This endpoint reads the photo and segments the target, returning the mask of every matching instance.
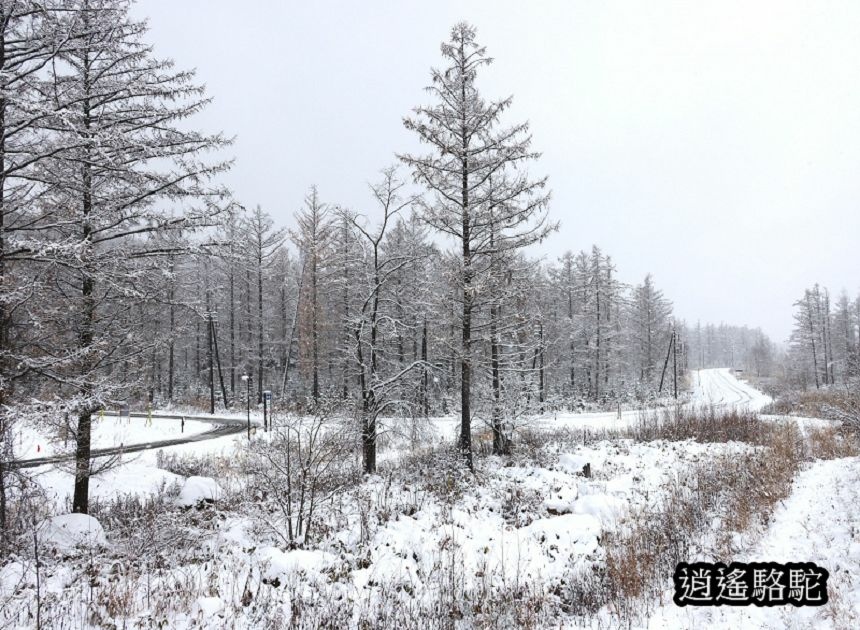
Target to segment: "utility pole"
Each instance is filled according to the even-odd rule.
[[[210,406],[209,413],[214,415],[215,411],[215,396],[214,373],[213,348],[213,337],[212,316],[211,311],[207,310],[206,314],[207,324],[207,357],[209,374]],[[208,301],[208,292],[207,294],[207,303]]]
[[[658,393],[661,393],[664,381],[669,359],[671,355],[674,343],[674,339],[675,331],[674,333],[674,326],[671,331],[669,344],[668,344],[666,357],[664,363],[661,373],[660,383],[659,384]]]
[[[678,397],[678,391],[677,368],[677,342],[676,344],[677,335],[676,330],[673,329],[672,338],[673,368],[674,394],[674,398],[677,399]]]
[[[225,409],[229,407],[221,364],[217,342],[216,323],[216,318],[214,313],[210,313],[209,322],[210,331],[214,353],[215,361],[217,366],[221,391]]]

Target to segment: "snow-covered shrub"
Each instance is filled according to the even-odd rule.
[[[242,463],[249,480],[248,491],[270,507],[265,517],[258,519],[269,531],[290,547],[308,542],[321,509],[325,509],[334,497],[346,487],[357,483],[360,479],[355,456],[355,432],[346,424],[322,408],[313,416],[290,415],[279,424],[268,441],[252,441]]]
[[[229,463],[220,458],[209,455],[196,455],[185,453],[168,452],[159,449],[156,453],[156,464],[159,468],[183,477],[199,476],[204,477],[220,477],[224,470],[229,468]]]
[[[646,504],[632,511],[617,528],[604,532],[602,542],[605,558],[593,563],[589,570],[571,572],[561,593],[565,609],[584,616],[605,607],[617,624],[627,626],[646,618],[650,606],[659,599],[677,563],[702,556],[720,559],[733,556],[733,541],[736,534],[762,527],[776,504],[790,494],[793,479],[803,461],[803,451],[796,425],[791,424],[771,425],[756,438],[756,448],[726,454],[694,464],[686,473],[668,479],[663,488],[664,500],[653,504]],[[685,423],[671,427],[672,431],[698,425]],[[722,437],[721,432],[709,433],[709,438]]]

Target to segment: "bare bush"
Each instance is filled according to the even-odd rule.
[[[757,445],[768,443],[775,428],[770,424],[762,422],[756,413],[746,410],[734,408],[726,410],[719,410],[715,408],[683,407],[678,406],[658,412],[641,414],[636,423],[621,431],[621,436],[639,441],[651,441],[660,439],[670,441],[694,440],[705,443],[724,443],[732,441],[740,441]]]
[[[249,488],[254,495],[267,502],[272,508],[271,514],[262,520],[267,529],[291,548],[306,543],[310,538],[318,509],[327,504],[344,488],[358,483],[360,477],[355,460],[356,434],[344,420],[336,419],[330,406],[320,405],[312,416],[290,415],[275,428],[269,441],[255,441],[249,448],[245,462],[245,471],[250,477]]]
[[[156,463],[157,467],[183,477],[197,476],[214,477],[220,477],[232,468],[231,462],[225,458],[208,455],[196,455],[185,453],[176,453],[158,449],[156,453]]]

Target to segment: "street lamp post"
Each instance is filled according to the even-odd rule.
[[[251,435],[250,412],[250,388],[251,376],[247,373],[241,375],[241,380],[246,383],[246,390],[247,412],[247,436],[250,441]]]

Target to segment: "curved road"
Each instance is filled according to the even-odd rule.
[[[92,449],[92,458],[123,454],[214,439],[240,433],[247,430],[247,420],[211,417],[152,414],[152,418],[181,420],[184,416],[185,420],[198,421],[218,425],[206,431],[177,438],[96,449]],[[31,468],[75,459],[75,453],[64,453],[45,457],[16,460],[4,463],[7,468],[12,469]],[[131,412],[130,417],[144,418],[148,417],[146,413]],[[116,416],[118,414],[106,412],[106,415]],[[252,426],[257,426],[256,422],[252,420]]]
[[[748,385],[739,381],[728,368],[691,370],[691,379],[693,387],[693,404],[717,407],[744,407],[756,411],[769,402],[769,398]],[[240,433],[247,429],[247,421],[242,419],[202,416],[183,416],[187,420],[193,420],[218,425],[207,431],[177,438],[98,449],[93,449],[92,456],[97,457],[123,454],[209,440]],[[563,414],[566,420],[575,426],[587,426],[594,423],[613,425],[619,420],[635,423],[642,413],[638,410],[625,410],[619,415],[615,412],[597,412],[581,414]],[[8,468],[30,468],[74,459],[74,452],[44,457],[18,460],[5,463]],[[152,418],[174,419],[179,421],[183,415],[169,415],[153,414]],[[146,418],[146,413],[130,413],[132,417]],[[258,426],[257,422],[252,419],[252,426]]]

